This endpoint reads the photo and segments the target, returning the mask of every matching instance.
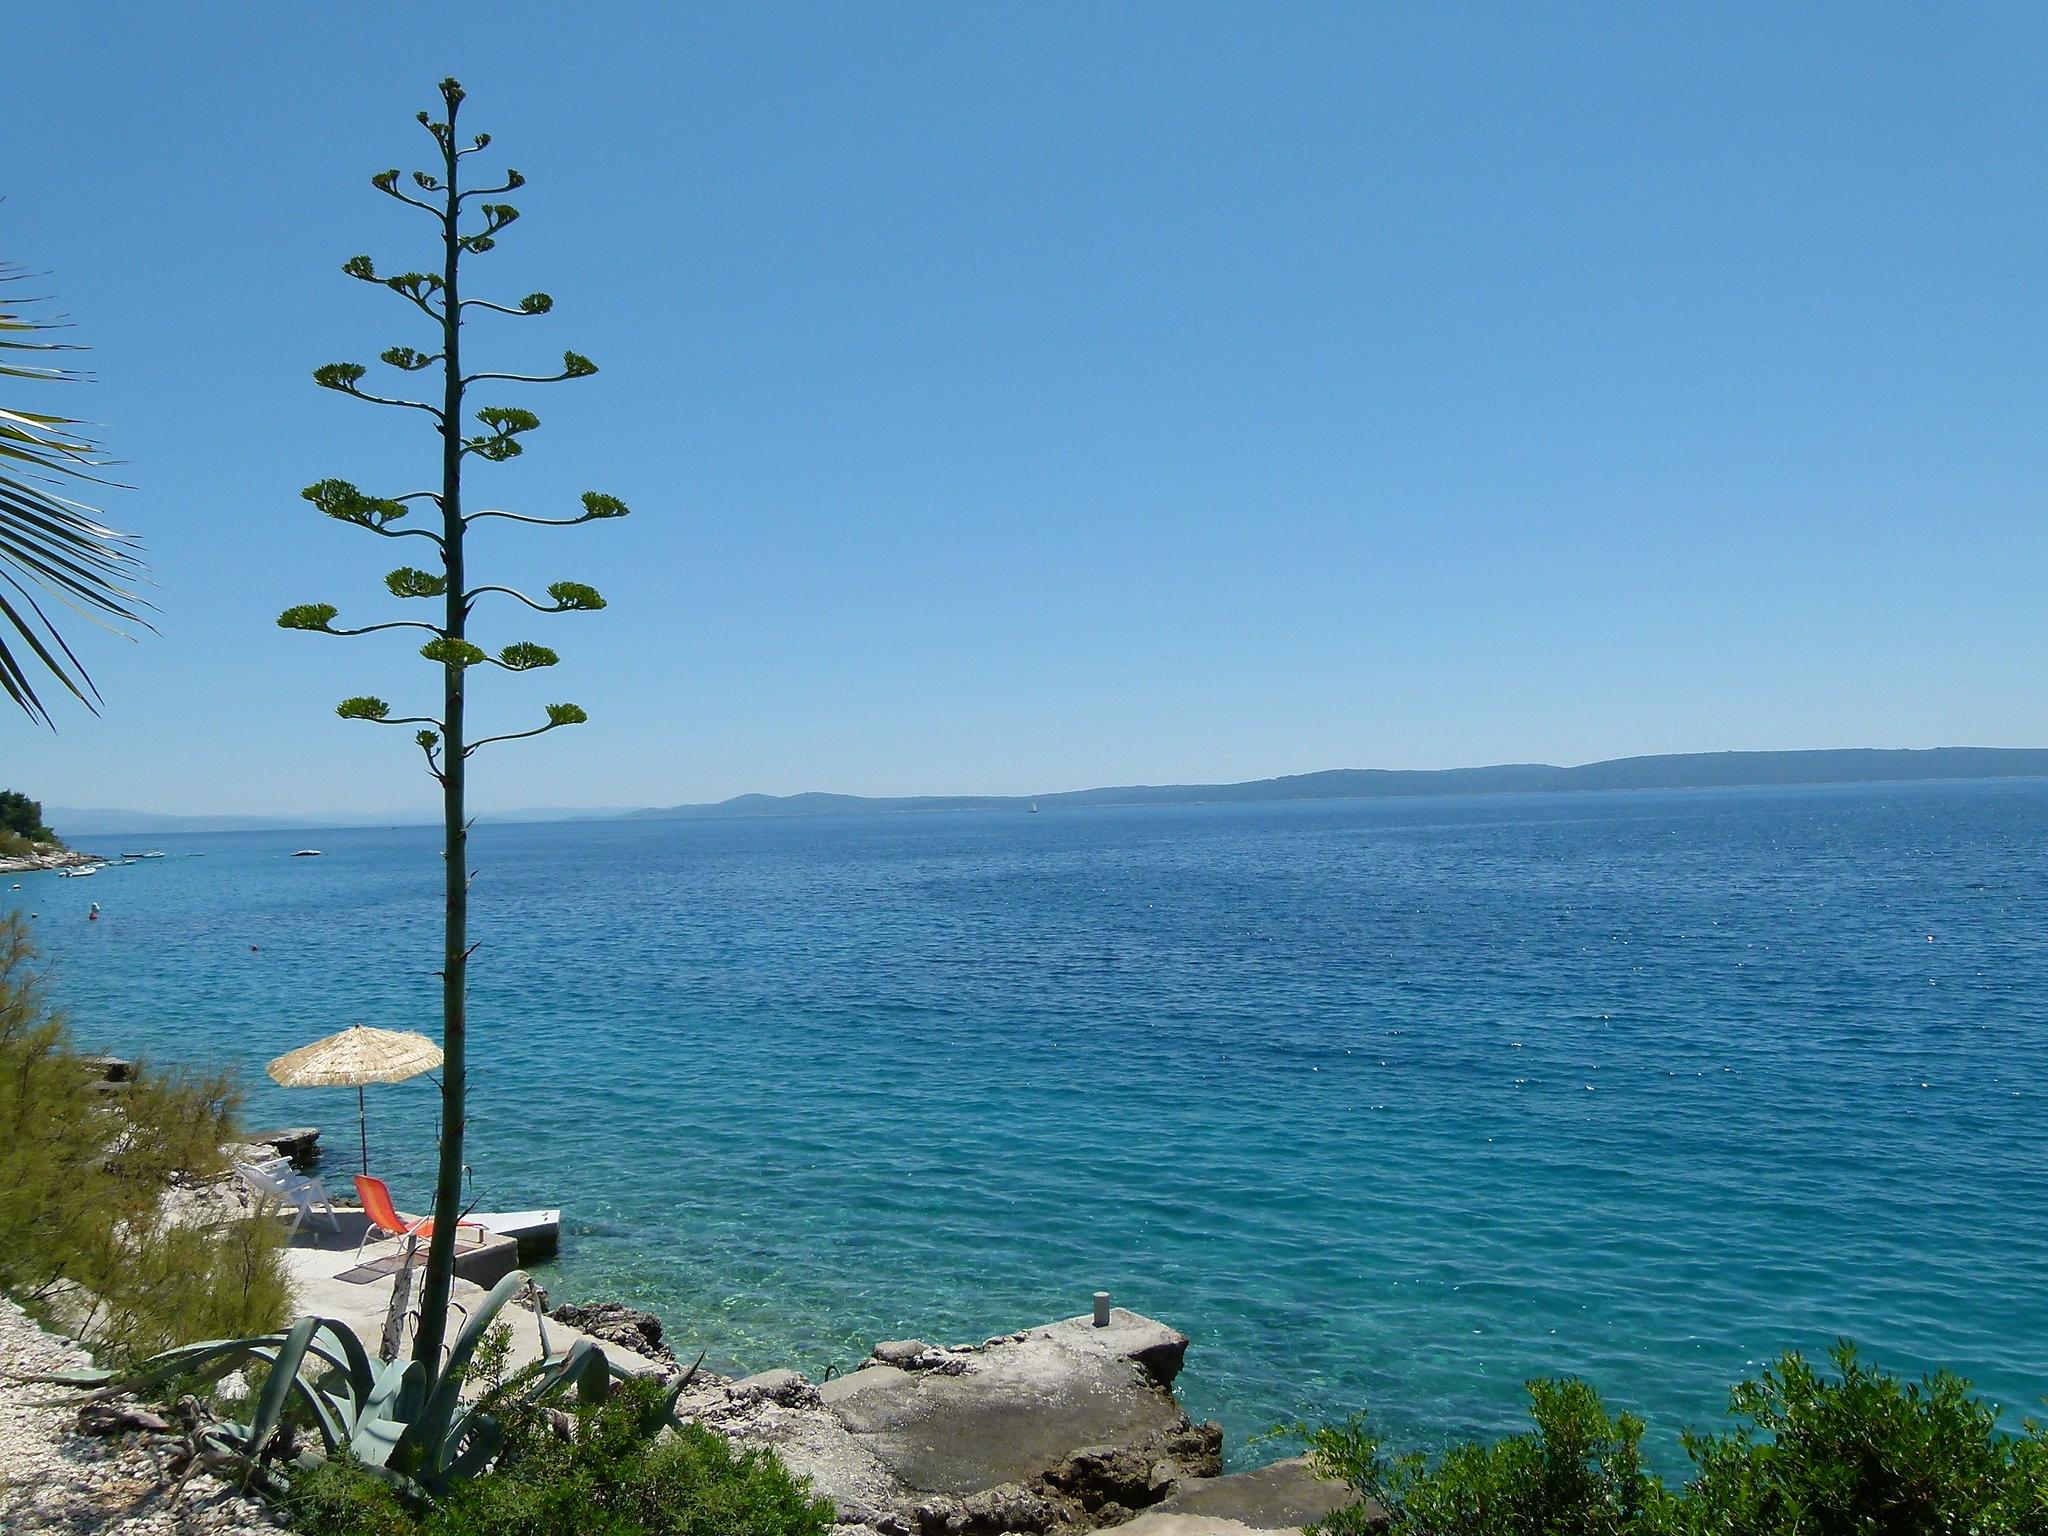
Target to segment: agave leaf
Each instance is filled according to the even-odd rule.
[[[467,1440],[460,1452],[451,1458],[443,1470],[440,1480],[443,1484],[470,1479],[486,1470],[503,1445],[505,1434],[502,1424],[489,1414],[473,1414]]]
[[[593,1340],[583,1338],[576,1341],[564,1357],[541,1370],[523,1392],[523,1400],[530,1403],[542,1402],[580,1383],[580,1378],[590,1368],[593,1357],[603,1361],[601,1352]],[[604,1362],[603,1368],[608,1376],[608,1362]]]
[[[323,1319],[321,1329],[314,1346],[317,1351],[322,1336],[333,1340],[345,1361],[351,1390],[358,1405],[368,1401],[377,1380],[377,1370],[368,1350],[354,1330],[337,1320]]]
[[[576,1384],[579,1402],[588,1405],[602,1404],[610,1396],[612,1380],[609,1360],[600,1346],[592,1344],[592,1352],[578,1376]]]
[[[348,1452],[358,1462],[366,1467],[381,1469],[387,1466],[392,1456],[404,1440],[410,1425],[379,1413],[367,1414],[358,1421],[347,1443]]]
[[[282,1343],[285,1335],[273,1334],[240,1339],[206,1341],[169,1350],[142,1362],[130,1371],[119,1373],[104,1372],[74,1373],[93,1377],[101,1383],[96,1390],[75,1398],[52,1400],[49,1406],[79,1406],[133,1393],[141,1393],[183,1375],[221,1376],[245,1359],[261,1357],[261,1352]]]
[[[473,1354],[496,1317],[528,1281],[524,1273],[515,1269],[499,1280],[464,1325],[417,1420],[422,1450],[429,1464],[441,1464],[444,1458],[443,1442],[456,1418],[464,1378]]]
[[[695,1374],[694,1367],[690,1372],[678,1377],[665,1391],[662,1401],[662,1417],[670,1423],[677,1423],[676,1406],[684,1390],[690,1386]]]
[[[359,1460],[382,1466],[411,1431],[422,1394],[419,1388],[423,1373],[418,1362],[403,1360],[384,1364],[358,1415],[350,1437],[350,1450]]]
[[[324,1447],[330,1455],[350,1444],[355,1417],[352,1406],[300,1379],[297,1383],[302,1398],[308,1406]]]
[[[296,1322],[273,1358],[271,1370],[259,1395],[249,1426],[251,1444],[260,1451],[280,1419],[289,1396],[295,1385],[300,1385],[298,1371],[321,1320],[308,1316]]]
[[[71,1386],[88,1388],[106,1385],[115,1379],[115,1373],[104,1368],[78,1371],[40,1374],[21,1374],[7,1373],[4,1379],[17,1384]]]

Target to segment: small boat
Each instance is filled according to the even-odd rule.
[[[98,866],[81,866],[58,870],[59,878],[82,878],[89,877],[95,874]]]
[[[121,856],[124,861],[137,861],[147,859],[161,859],[167,857],[164,853],[157,851],[136,852],[125,853]]]
[[[295,851],[291,856],[296,858],[315,857],[323,856],[321,850],[308,848]]]
[[[1039,808],[1036,802],[1031,802],[1027,808],[1027,814],[1039,814]]]

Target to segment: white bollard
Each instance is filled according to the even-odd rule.
[[[1111,1293],[1105,1291],[1098,1291],[1093,1294],[1093,1326],[1100,1328],[1110,1326]]]

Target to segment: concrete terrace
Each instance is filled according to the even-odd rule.
[[[303,1220],[284,1252],[299,1314],[332,1318],[348,1324],[368,1344],[380,1339],[400,1266],[402,1241],[393,1237],[374,1238],[357,1253],[368,1220],[358,1208],[335,1207],[336,1229],[329,1229],[324,1212]],[[491,1234],[480,1241],[466,1228],[457,1247],[456,1278],[451,1294],[451,1332],[473,1313],[492,1285],[519,1266],[519,1245],[513,1237]],[[512,1339],[511,1363],[515,1368],[546,1358],[558,1358],[587,1334],[551,1319],[546,1323],[546,1352],[542,1347],[541,1330],[531,1306],[517,1302],[501,1311],[499,1321],[509,1326]],[[614,1343],[598,1341],[617,1368],[635,1374],[657,1373],[658,1364]]]

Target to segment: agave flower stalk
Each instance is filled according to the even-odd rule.
[[[534,726],[474,736],[468,717],[467,677],[482,666],[518,673],[551,667],[558,659],[553,649],[525,640],[489,652],[471,638],[470,623],[479,600],[504,596],[540,613],[588,612],[605,606],[595,588],[569,580],[550,585],[545,602],[500,584],[471,584],[466,537],[473,524],[493,518],[549,527],[624,517],[629,509],[616,496],[587,491],[576,515],[544,518],[500,509],[465,510],[463,476],[470,460],[504,464],[522,453],[521,438],[539,427],[539,418],[521,406],[486,404],[466,420],[468,391],[482,383],[536,385],[585,378],[598,371],[587,357],[564,351],[560,368],[538,373],[463,372],[464,324],[475,313],[538,318],[553,309],[551,296],[537,291],[512,304],[463,295],[464,260],[489,252],[520,213],[499,198],[525,184],[515,169],[493,186],[464,186],[465,162],[489,146],[487,133],[459,144],[455,122],[465,93],[454,79],[440,82],[445,115],[417,114],[439,151],[436,170],[413,172],[409,191],[394,168],[370,178],[377,191],[430,217],[439,229],[439,271],[381,275],[369,256],[355,256],[343,265],[345,275],[395,294],[427,318],[430,352],[399,344],[380,353],[380,361],[400,374],[439,373],[439,398],[413,399],[364,386],[370,369],[355,361],[325,364],[313,374],[318,385],[366,402],[426,416],[439,439],[439,487],[391,496],[372,494],[341,478],[320,479],[301,494],[325,515],[388,539],[420,539],[433,548],[439,569],[401,565],[384,579],[392,598],[440,603],[438,620],[400,618],[342,627],[333,603],[306,603],[287,609],[277,621],[285,628],[346,637],[410,630],[425,637],[418,653],[441,672],[439,713],[400,715],[374,694],[347,698],[336,709],[342,718],[417,729],[413,737],[443,798],[445,881],[441,1110],[433,1233],[428,1249],[414,1357],[430,1385],[440,1374],[464,1169],[467,972],[474,947],[468,933],[467,764],[486,745],[542,735],[587,719],[575,703],[548,703]],[[408,523],[416,508],[439,514],[437,527]]]

